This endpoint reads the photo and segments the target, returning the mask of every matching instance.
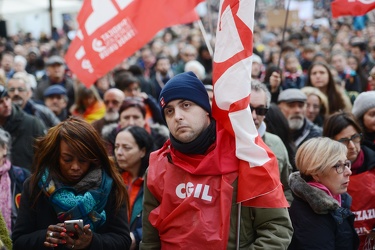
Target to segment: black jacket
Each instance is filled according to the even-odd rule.
[[[27,114],[21,110],[18,106],[12,104],[12,113],[2,128],[11,134],[12,139],[11,156],[11,163],[17,166],[23,167],[30,170],[33,158],[34,153],[34,149],[33,147],[34,141],[37,137],[45,135],[46,131],[44,124],[35,117]]]
[[[56,125],[60,122],[59,118],[47,107],[41,104],[39,104],[31,100],[29,100],[25,106],[23,110],[27,113],[36,117],[40,119],[44,124],[47,129],[48,129]]]
[[[355,216],[349,209],[351,202],[351,197],[346,193],[342,194],[342,205],[340,207],[337,201],[323,191],[308,184],[301,178],[298,172],[290,174],[289,184],[294,196],[294,200],[289,211],[294,230],[292,241],[288,249],[291,250],[297,249],[336,250],[347,250],[358,249],[359,243],[359,239],[353,225]]]
[[[56,213],[49,200],[44,194],[40,195],[37,200],[32,200],[29,185],[31,180],[27,179],[25,182],[21,198],[21,203],[15,227],[12,236],[14,250],[22,250],[26,249],[35,250],[51,249],[44,247],[43,243],[46,239],[47,229],[49,225],[59,223]],[[125,202],[117,212],[115,208],[115,193],[112,188],[105,208],[106,214],[106,222],[94,232],[91,244],[88,249],[93,250],[129,249],[131,242],[128,223],[126,203]],[[60,249],[66,249],[64,246],[60,245],[54,248],[55,250]]]

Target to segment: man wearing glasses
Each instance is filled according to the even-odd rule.
[[[252,80],[251,87],[250,107],[254,123],[257,129],[259,134],[262,138],[266,145],[270,148],[277,158],[278,162],[281,183],[283,184],[284,192],[287,201],[291,204],[293,197],[290,189],[288,183],[288,178],[292,171],[292,167],[290,163],[288,153],[286,148],[281,139],[276,135],[266,132],[266,125],[264,121],[266,115],[271,101],[271,95],[266,86],[266,85],[256,80]]]
[[[37,103],[32,100],[31,99],[33,93],[28,77],[25,73],[21,72],[17,72],[8,82],[8,94],[14,104],[18,106],[25,112],[36,117],[42,121],[47,129],[56,125],[60,122],[60,121],[52,111],[45,106]]]
[[[13,104],[10,98],[6,89],[0,84],[0,126],[5,130],[10,133],[12,140],[12,146],[10,151],[11,155],[11,162],[17,166],[21,166],[30,170],[32,161],[33,160],[34,150],[33,145],[34,139],[43,135],[46,133],[46,129],[44,125],[40,120],[33,116],[27,114],[23,112],[21,108]]]
[[[311,138],[318,137],[322,136],[322,129],[308,120],[305,115],[306,111],[306,102],[307,98],[305,94],[299,89],[288,89],[281,92],[278,98],[278,105],[283,114],[286,118],[288,122],[292,137],[292,141],[294,142],[296,148],[304,142]]]

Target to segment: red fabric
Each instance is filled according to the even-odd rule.
[[[237,160],[232,150],[221,150],[225,147],[214,146],[206,156],[199,155],[189,156],[180,154],[172,149],[168,140],[163,148],[151,154],[147,180],[147,184],[150,191],[161,204],[150,213],[149,220],[152,225],[158,229],[162,249],[201,249],[203,245],[205,249],[226,249],[229,235],[229,226],[233,189],[231,185],[237,176]],[[233,168],[221,168],[227,163]],[[174,163],[168,163],[168,154]],[[223,138],[231,139],[231,137],[223,135]]]
[[[364,15],[368,12],[375,8],[375,1],[371,0],[335,0],[331,5],[332,15],[335,19],[336,17],[348,15],[353,16],[360,16]]]
[[[237,202],[241,202],[246,206],[277,208],[288,207],[280,180],[277,159],[270,149],[266,146],[258,134],[254,124],[249,106],[251,96],[250,92],[253,40],[252,27],[253,29],[255,1],[224,0],[220,9],[216,39],[213,69],[214,95],[213,106],[213,115],[217,122],[218,131],[225,130],[235,137],[236,155],[240,160],[238,166],[239,170],[238,191]]]
[[[362,149],[361,149],[358,155],[356,160],[352,163],[351,170],[353,175],[356,174],[357,174],[358,169],[363,166],[365,158],[364,160],[364,153]]]
[[[102,0],[85,0],[78,16],[79,30],[76,37],[72,42],[66,54],[65,59],[69,67],[86,86],[90,86],[99,78],[104,75],[120,62],[134,53],[151,40],[156,33],[163,28],[177,24],[188,23],[195,21],[199,18],[194,9],[202,0],[138,0],[124,1]]]
[[[348,189],[348,193],[352,196],[352,203],[351,210],[356,216],[354,226],[360,238],[360,249],[373,249],[374,241],[369,241],[365,232],[365,229],[369,231],[375,227],[375,169],[374,169],[350,177],[350,181]],[[366,248],[363,248],[366,242],[367,240]],[[370,244],[371,246],[367,245]]]

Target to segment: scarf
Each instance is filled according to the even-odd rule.
[[[11,164],[9,160],[5,160],[4,164],[0,168],[0,210],[4,218],[8,231],[11,232],[11,218],[12,208],[11,203],[12,197],[11,186],[11,182],[9,174],[9,171],[11,167]]]
[[[356,160],[353,162],[352,163],[352,169],[351,169],[353,174],[357,174],[358,170],[361,168],[364,163],[364,153],[362,149],[361,149],[358,155]]]
[[[58,220],[61,222],[72,219],[83,219],[84,224],[90,224],[90,228],[94,231],[106,222],[106,213],[104,209],[111,189],[113,180],[106,172],[97,167],[92,170],[79,182],[73,186],[67,186],[57,180],[50,175],[48,169],[45,170],[39,182],[39,186],[48,197],[57,215]]]
[[[323,191],[329,195],[331,197],[338,201],[338,202],[341,207],[341,195],[334,195],[330,192],[328,188],[322,184],[314,181],[310,181],[312,182],[308,182],[309,185],[313,187],[315,187]]]
[[[173,147],[175,149],[184,154],[201,154],[201,155],[205,154],[208,148],[215,142],[216,138],[216,124],[215,120],[211,119],[211,122],[209,126],[195,139],[191,142],[187,143],[183,143],[179,141],[171,135],[170,136],[170,140]]]

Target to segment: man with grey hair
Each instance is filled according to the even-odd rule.
[[[299,89],[286,89],[279,94],[278,101],[278,105],[281,111],[288,121],[289,127],[291,131],[292,139],[296,147],[297,147],[309,139],[314,137],[318,137],[322,136],[322,128],[316,125],[311,122],[305,117],[306,109],[306,102],[307,98],[305,94]]]
[[[113,128],[113,124],[117,124],[119,120],[120,115],[119,114],[119,110],[125,98],[125,96],[124,92],[116,88],[110,88],[104,93],[103,100],[105,104],[106,110],[104,117],[100,119],[93,122],[92,124],[99,134],[102,135],[102,133],[103,129],[108,128]]]
[[[5,130],[10,133],[12,137],[11,158],[11,162],[15,165],[24,167],[30,169],[33,158],[34,152],[33,145],[33,141],[38,137],[45,135],[46,131],[44,124],[35,117],[23,112],[21,108],[16,105],[12,104],[11,100],[6,89],[0,84],[0,126]]]
[[[38,118],[43,122],[47,129],[56,125],[60,122],[60,121],[52,111],[43,105],[35,102],[31,99],[32,93],[32,89],[30,83],[26,74],[22,72],[17,72],[8,82],[8,94],[14,104],[18,106],[25,112]]]
[[[266,132],[266,125],[264,121],[267,112],[271,102],[271,95],[265,84],[262,83],[257,80],[252,80],[251,86],[250,107],[252,113],[252,117],[259,134],[262,138],[265,143],[272,151],[275,155],[278,161],[281,182],[284,188],[284,194],[289,204],[291,204],[293,197],[290,189],[288,183],[288,179],[293,169],[290,163],[288,153],[286,148],[282,140],[276,135]]]

